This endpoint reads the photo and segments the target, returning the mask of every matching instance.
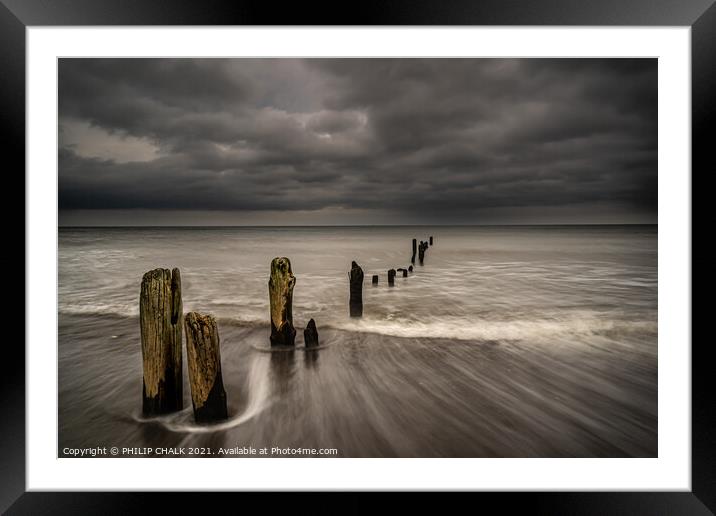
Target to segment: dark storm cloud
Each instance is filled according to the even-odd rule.
[[[621,59],[358,59],[272,60],[62,59],[59,70],[60,140],[59,163],[59,209],[142,209],[257,211],[319,210],[329,208],[372,210],[389,208],[407,215],[429,213],[434,222],[480,223],[475,214],[514,207],[545,208],[568,206],[567,216],[580,213],[580,206],[619,207],[622,213],[655,219],[657,190],[657,60]]]

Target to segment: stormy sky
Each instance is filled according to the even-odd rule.
[[[657,208],[657,61],[653,59],[61,59],[59,63],[59,211],[61,225],[147,225],[428,224],[656,223]]]

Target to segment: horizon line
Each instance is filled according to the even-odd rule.
[[[58,229],[77,229],[100,228],[305,228],[314,227],[318,228],[365,227],[532,227],[557,226],[658,226],[658,223],[544,223],[528,224],[508,223],[506,224],[318,224],[286,225],[225,225],[221,224],[207,225],[114,225],[58,225]]]

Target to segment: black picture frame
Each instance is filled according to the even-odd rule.
[[[705,269],[704,253],[695,254],[700,245],[693,238],[697,228],[708,228],[714,221],[713,210],[707,212],[696,198],[706,195],[705,179],[716,170],[716,165],[707,129],[716,123],[716,5],[713,0],[533,0],[449,1],[401,0],[384,1],[366,0],[354,4],[334,3],[333,7],[299,2],[279,6],[267,1],[183,0],[0,0],[0,123],[7,177],[15,173],[14,198],[26,190],[16,171],[25,169],[25,30],[28,26],[137,25],[406,25],[583,25],[691,26],[692,116],[692,272]],[[470,504],[499,504],[501,511],[524,507],[537,513],[564,514],[713,514],[716,510],[716,429],[712,424],[716,407],[712,397],[711,366],[707,356],[711,339],[692,339],[691,343],[692,360],[692,492],[484,493],[471,494]],[[164,511],[190,512],[193,502],[186,493],[25,493],[25,351],[16,343],[4,342],[2,382],[2,438],[0,442],[0,509],[11,514],[78,513],[126,514],[140,512],[159,497]],[[351,494],[337,506],[333,496],[301,493],[299,503],[314,513],[365,512],[380,501]],[[235,504],[234,496],[243,497],[244,508],[257,494],[212,494],[212,504]],[[692,287],[692,294],[709,291],[713,278],[705,272]],[[705,315],[706,305],[692,302],[692,331],[700,329],[696,315]],[[411,494],[412,503],[425,504],[423,495]],[[19,231],[11,254],[17,256],[21,237]],[[5,216],[10,220],[18,219],[16,206]],[[15,292],[24,292],[24,285],[11,286]],[[25,276],[32,274],[23,261]]]

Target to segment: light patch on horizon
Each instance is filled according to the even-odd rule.
[[[153,144],[146,138],[141,138],[117,132],[110,132],[101,127],[95,126],[84,120],[60,120],[59,131],[59,144],[61,148],[70,148],[78,155],[85,158],[93,158],[113,161],[117,163],[148,162],[162,156],[159,147]]]

